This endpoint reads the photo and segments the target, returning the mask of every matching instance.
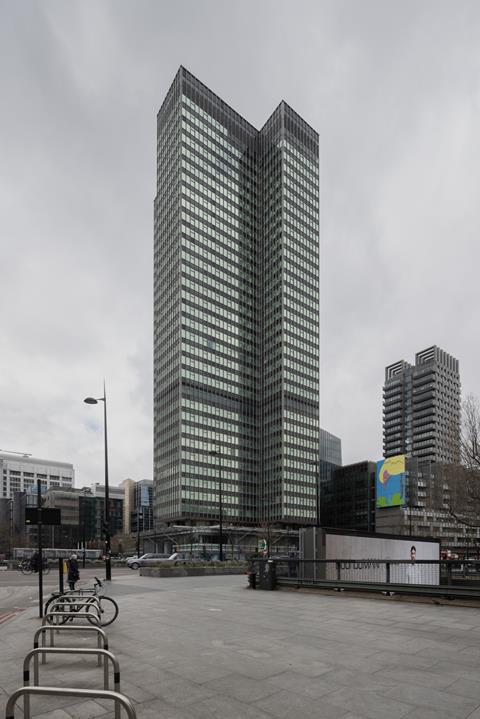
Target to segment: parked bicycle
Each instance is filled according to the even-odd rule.
[[[99,603],[101,619],[101,626],[106,626],[112,623],[118,615],[119,609],[118,605],[114,599],[103,594],[103,583],[96,576],[93,587],[83,587],[79,589],[71,590],[62,593],[56,592],[52,594],[45,604],[44,613],[46,615],[48,611],[59,612],[71,612],[76,613],[82,610],[84,603]],[[63,624],[74,619],[63,616],[58,616],[58,623]],[[88,613],[86,617],[90,623],[95,624],[95,619]]]

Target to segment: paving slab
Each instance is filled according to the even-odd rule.
[[[106,628],[110,648],[120,662],[122,691],[133,700],[138,719],[282,719],[287,717],[321,719],[480,719],[480,691],[477,686],[480,669],[480,613],[477,607],[459,607],[429,603],[399,602],[334,593],[268,592],[247,590],[245,576],[153,578],[133,574],[114,577],[108,591],[118,602],[121,610],[115,623]],[[32,647],[34,630],[41,624],[33,607],[0,625],[0,718],[9,692],[22,685],[22,662],[27,651]],[[103,674],[92,657],[52,657],[39,669],[42,684],[102,688]],[[47,697],[32,700],[32,716],[39,719],[114,719],[112,703],[103,700]],[[57,637],[58,646],[93,646],[92,638],[71,634]],[[22,717],[21,704],[16,716]]]

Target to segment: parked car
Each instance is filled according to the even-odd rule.
[[[203,553],[184,551],[174,553],[165,560],[160,560],[174,565],[178,565],[190,563],[214,563],[219,561],[218,556],[209,554],[203,555]]]
[[[127,560],[127,565],[130,569],[135,570],[142,566],[147,566],[156,562],[168,559],[169,557],[168,553],[147,553],[139,557],[132,557]]]

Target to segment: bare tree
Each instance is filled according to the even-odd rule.
[[[462,411],[462,426],[460,443],[462,464],[469,469],[480,470],[480,403],[478,398],[474,395],[470,393],[463,402]]]
[[[445,508],[455,520],[464,525],[475,528],[480,527],[480,401],[475,395],[469,394],[462,404],[462,420],[460,442],[461,465],[454,464],[436,468],[437,502]]]

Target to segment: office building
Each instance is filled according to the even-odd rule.
[[[144,479],[135,483],[134,494],[134,505],[131,514],[131,532],[134,533],[149,531],[153,530],[153,481]]]
[[[364,461],[335,468],[322,493],[322,526],[326,527],[358,530],[370,532],[375,532],[375,490],[376,462]]]
[[[129,535],[153,530],[153,481],[144,479],[136,482],[132,479],[126,479],[119,485],[124,491],[123,518],[123,529],[124,535]]]
[[[154,206],[154,511],[160,522],[215,524],[223,521],[250,524],[269,522],[297,525],[315,523],[319,419],[319,207],[318,134],[283,101],[259,131],[183,68],[179,69],[157,117],[157,193]]]
[[[131,515],[135,507],[135,480],[128,478],[122,481],[119,486],[124,490],[123,517],[123,531],[126,536],[130,535],[132,531]]]
[[[342,454],[341,439],[330,433],[324,429],[320,427],[319,458],[319,477],[321,486],[330,479],[333,470],[342,465]]]
[[[0,491],[0,497],[12,498],[15,492],[24,492],[28,494],[37,493],[37,480],[40,480],[42,493],[53,487],[62,488],[72,488],[74,483],[74,469],[72,464],[63,462],[35,458],[28,455],[22,455],[14,453],[0,452],[0,474],[1,478]]]
[[[330,521],[329,509],[331,502],[331,481],[334,470],[341,466],[342,462],[342,458],[341,439],[321,428],[320,427],[319,456],[319,469],[318,473],[319,493],[320,524],[323,526],[332,526],[327,523]]]
[[[415,366],[402,360],[386,367],[383,394],[383,445],[385,458],[401,454],[418,457],[418,460],[445,463],[458,463],[460,452],[460,414],[461,410],[459,364],[457,360],[438,347],[433,346],[415,354]]]
[[[462,508],[456,506],[455,499],[452,495],[454,490],[450,480],[451,474],[457,475],[461,483],[463,474],[467,483],[469,471],[465,467],[420,460],[416,457],[406,457],[406,500],[403,506],[376,509],[376,531],[397,534],[440,538],[442,547],[452,549],[464,553],[470,553],[475,556],[480,545],[480,528],[475,521],[468,523],[461,521]],[[458,512],[460,521],[455,517]]]
[[[87,519],[87,523],[92,529],[96,538],[100,538],[105,535],[102,529],[105,516],[105,486],[97,483],[81,491],[85,493],[85,498],[83,503]],[[110,533],[111,537],[123,533],[124,495],[124,487],[109,486],[109,503]]]

